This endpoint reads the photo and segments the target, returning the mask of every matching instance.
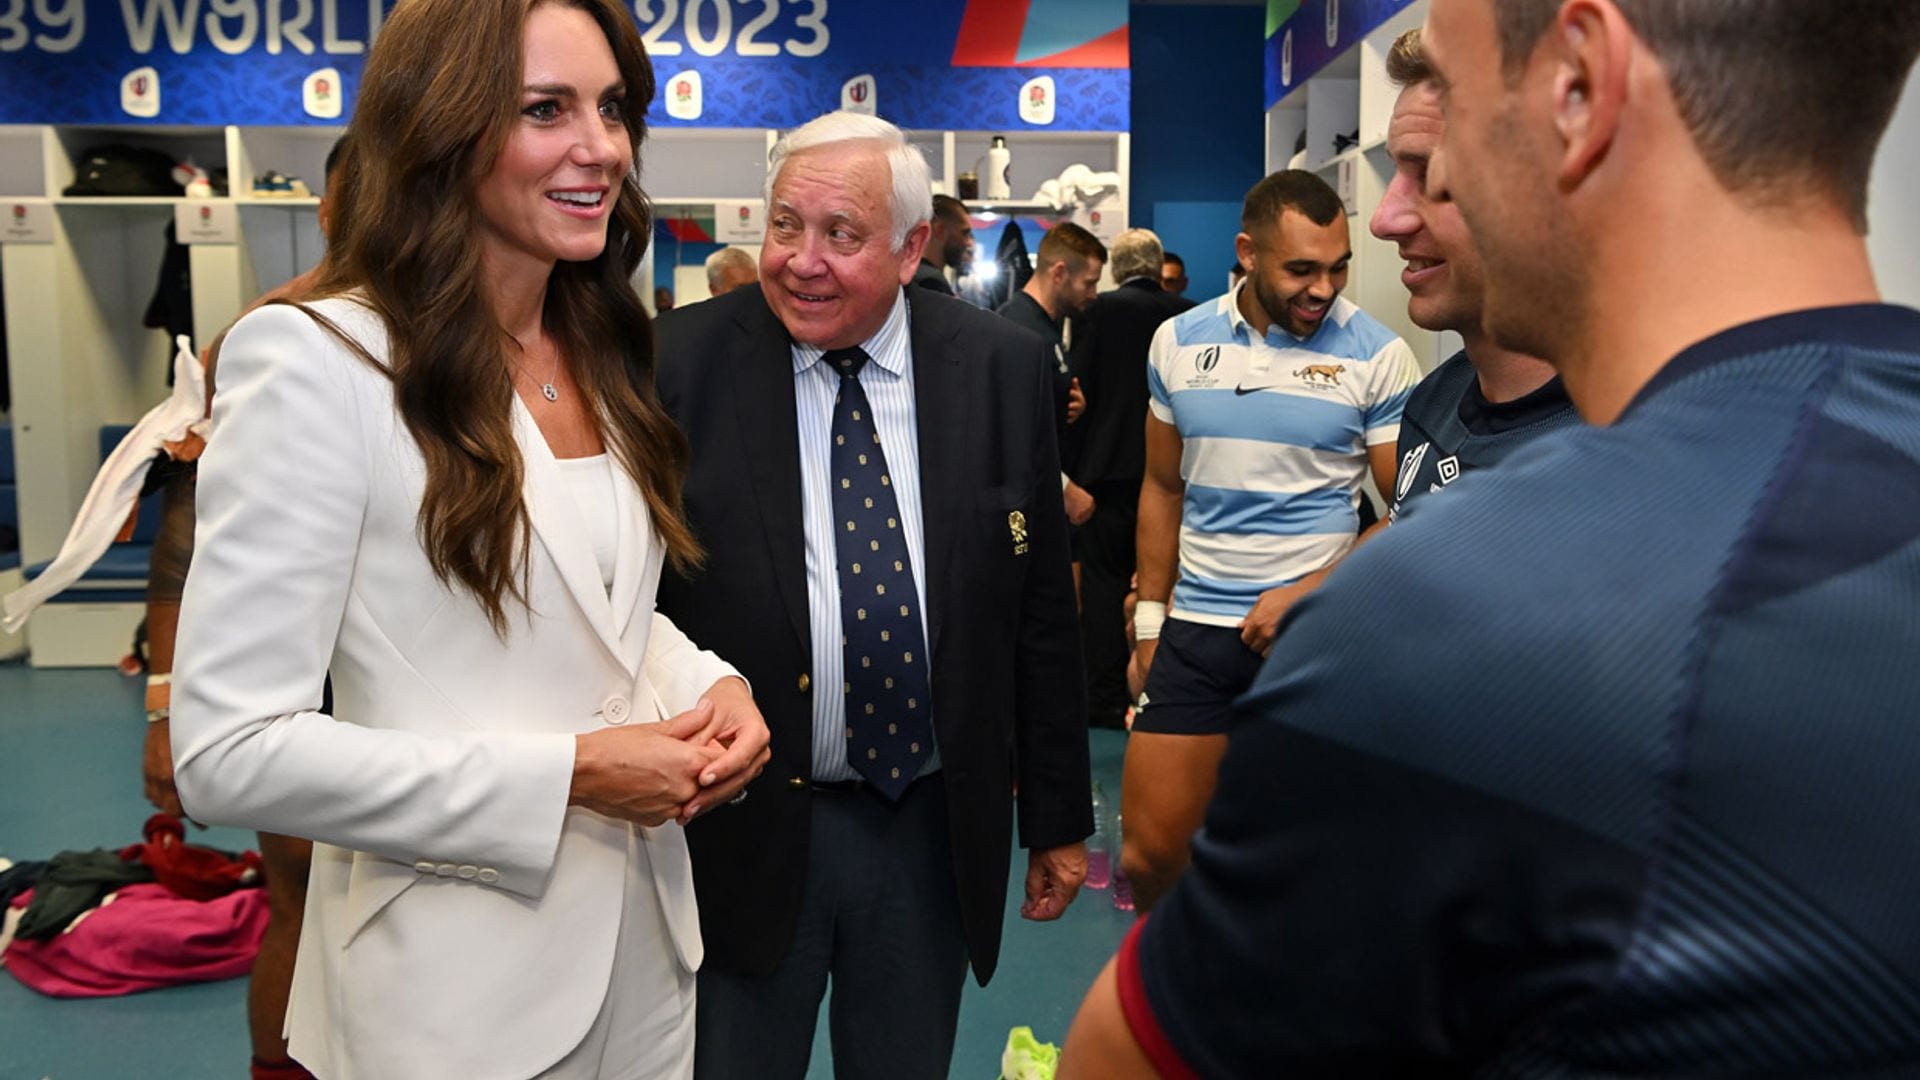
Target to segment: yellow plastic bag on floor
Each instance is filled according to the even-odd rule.
[[[1059,1049],[1054,1044],[1038,1042],[1029,1026],[1011,1028],[1001,1062],[1000,1080],[1053,1080],[1058,1063]]]

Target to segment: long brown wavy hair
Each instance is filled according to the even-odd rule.
[[[656,83],[636,25],[614,0],[408,0],[391,12],[368,58],[351,127],[353,141],[330,201],[338,209],[313,298],[356,292],[383,320],[390,338],[385,367],[394,385],[397,409],[424,455],[427,478],[418,521],[422,545],[439,579],[473,593],[498,634],[508,630],[508,599],[527,605],[530,521],[522,496],[524,468],[514,437],[510,340],[482,290],[476,184],[496,163],[521,108],[524,30],[529,12],[542,3],[564,3],[590,14],[606,36],[627,89],[624,122],[635,157],[613,207],[605,250],[596,260],[557,263],[549,282],[542,322],[558,344],[610,451],[642,491],[671,563],[686,570],[702,556],[681,509],[688,443],[658,403],[650,322],[630,282],[652,235],[651,207],[637,181],[646,110]],[[376,367],[382,366],[336,327],[319,319]]]

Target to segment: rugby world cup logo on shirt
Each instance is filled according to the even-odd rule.
[[[1211,345],[1200,349],[1193,354],[1194,373],[1185,383],[1188,388],[1203,389],[1216,387],[1220,381],[1211,374],[1221,361],[1221,348],[1217,345]]]
[[[1431,443],[1422,443],[1404,456],[1399,469],[1395,497],[1396,503],[1405,499],[1409,493],[1416,476],[1424,459],[1431,447]]]

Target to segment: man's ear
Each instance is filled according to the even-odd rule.
[[[1575,187],[1600,166],[1618,136],[1621,120],[1627,106],[1636,39],[1628,21],[1611,0],[1568,0],[1556,17],[1551,45],[1553,122],[1561,144],[1558,178],[1563,187]]]
[[[930,223],[924,221],[915,225],[907,234],[898,256],[900,260],[900,280],[903,285],[909,283],[912,279],[928,242],[931,231]]]
[[[1244,231],[1235,236],[1236,257],[1243,271],[1249,274],[1253,273],[1255,248],[1254,242],[1251,236]]]

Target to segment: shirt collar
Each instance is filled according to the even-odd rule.
[[[1305,344],[1318,334],[1319,330],[1305,338],[1295,336],[1276,321],[1271,323],[1268,333],[1263,337],[1255,332],[1238,304],[1240,294],[1248,287],[1251,277],[1246,275],[1220,299],[1229,320],[1230,328],[1235,335],[1249,344],[1258,339],[1277,348]],[[1323,328],[1333,316],[1331,305],[1327,317],[1321,324]],[[1336,296],[1334,303],[1338,303],[1340,297]]]
[[[859,346],[868,354],[870,364],[897,376],[904,374],[910,356],[908,331],[910,327],[909,307],[903,287],[896,294],[893,306],[881,328]],[[826,349],[793,341],[791,351],[794,374],[798,375],[818,364]]]
[[[1920,345],[1920,311],[1892,304],[1858,304],[1809,309],[1772,316],[1733,327],[1693,344],[1676,355],[1641,389],[1627,409],[1627,414],[1685,377],[1715,365],[1778,348],[1795,345],[1832,345],[1852,348],[1914,352]]]

